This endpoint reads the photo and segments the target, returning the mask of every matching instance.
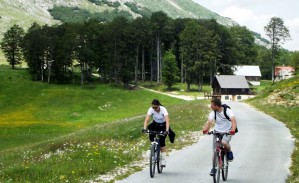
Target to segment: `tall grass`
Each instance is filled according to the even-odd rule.
[[[93,89],[82,88],[77,85],[51,85],[44,83],[30,81],[30,77],[25,69],[11,69],[7,66],[0,66],[0,167],[0,182],[77,182],[96,179],[99,175],[103,175],[119,167],[124,167],[133,162],[142,159],[142,154],[149,146],[148,137],[140,133],[145,114],[153,98],[157,98],[169,109],[171,124],[177,135],[176,141],[181,143],[168,144],[170,149],[178,149],[185,145],[192,143],[192,139],[182,137],[189,133],[200,129],[204,121],[207,111],[206,101],[185,102],[181,100],[139,89],[130,91],[104,84],[96,84]]]
[[[6,66],[0,66],[0,133],[0,151],[7,149],[30,144],[49,139],[72,132],[97,124],[106,123],[120,119],[127,118],[144,114],[146,108],[150,106],[152,99],[157,98],[162,102],[169,105],[180,103],[182,100],[177,99],[143,90],[126,90],[120,87],[116,87],[105,84],[95,84],[95,88],[89,89],[83,88],[78,85],[50,85],[46,83],[36,82],[31,81],[30,77],[25,69],[19,69],[13,70]]]
[[[149,148],[148,137],[140,132],[143,125],[144,116],[128,120],[123,120],[109,123],[94,125],[90,127],[56,139],[41,142],[35,145],[0,152],[0,182],[4,182],[8,181],[15,182],[77,182],[86,180],[95,179],[98,175],[106,173],[118,167],[123,167],[134,161],[142,159],[142,152]],[[177,135],[176,143],[170,145],[167,141],[169,149],[180,148],[192,141],[181,137],[191,131],[198,131],[202,126],[205,120],[207,113],[207,101],[194,101],[192,102],[185,102],[173,105],[164,104],[168,108],[170,115],[170,122]]]
[[[281,90],[287,88],[291,88],[292,91],[296,93],[297,97],[299,94],[299,75],[290,79],[282,81],[273,85],[269,85],[262,90],[261,91],[259,96],[255,98],[249,100],[248,102],[253,105],[257,108],[261,110],[279,120],[285,123],[290,130],[295,139],[295,149],[292,155],[292,159],[291,174],[287,181],[288,182],[299,182],[299,106],[291,106],[277,105],[274,100],[272,104],[270,104],[265,102],[265,98],[271,94],[272,92]],[[295,99],[290,98],[290,101]]]
[[[196,97],[200,97],[204,96],[204,92],[211,92],[212,90],[211,86],[207,84],[202,86],[202,91],[199,92],[198,87],[197,85],[193,84],[190,87],[190,91],[186,91],[187,89],[187,85],[184,83],[177,83],[173,86],[172,87],[170,91],[168,90],[167,86],[166,86],[162,84],[157,84],[154,82],[143,82],[145,83],[140,83],[141,86],[163,92],[169,92],[173,94],[191,96]]]

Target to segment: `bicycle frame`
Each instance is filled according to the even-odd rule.
[[[215,183],[218,183],[220,178],[220,172],[222,172],[222,177],[224,181],[227,180],[228,170],[228,162],[226,158],[226,156],[227,151],[223,145],[222,143],[222,139],[224,135],[230,135],[227,133],[221,133],[212,131],[212,132],[207,133],[210,134],[208,135],[213,134],[214,137],[213,142],[213,170],[212,168],[213,174],[213,179]],[[225,160],[226,159],[226,162]]]
[[[148,130],[144,133],[153,134],[154,136],[154,140],[151,145],[150,165],[150,175],[153,179],[155,172],[155,167],[157,164],[158,173],[162,173],[163,167],[161,164],[161,157],[159,137],[164,135],[163,130],[162,132],[158,131],[154,131]]]

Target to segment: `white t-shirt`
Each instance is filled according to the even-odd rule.
[[[219,113],[219,112],[216,111],[216,119],[215,124],[216,122],[215,129],[216,131],[221,132],[229,132],[232,126],[231,121],[227,120],[227,119],[224,114],[224,108],[223,111]],[[231,109],[227,108],[226,113],[229,118],[233,118],[231,117],[235,116]],[[212,121],[215,119],[215,113],[213,110],[209,115],[208,119]]]
[[[165,107],[161,106],[158,107],[160,107],[160,111],[159,113],[155,111],[152,107],[150,107],[147,113],[149,115],[153,116],[153,120],[158,123],[162,123],[166,121],[165,118],[166,115],[167,117],[168,113],[168,112]]]

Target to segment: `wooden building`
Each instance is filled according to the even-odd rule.
[[[254,97],[252,94],[245,76],[227,75],[216,75],[213,80],[212,84],[213,92],[213,98],[218,98],[222,100],[231,100],[233,101],[242,100]]]

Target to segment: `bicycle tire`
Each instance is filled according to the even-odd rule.
[[[163,169],[163,167],[161,163],[162,159],[160,149],[159,147],[157,150],[157,167],[158,173],[162,173]]]
[[[226,181],[228,176],[228,161],[227,156],[228,155],[224,154],[222,156],[222,177],[223,181]]]
[[[213,157],[213,170],[215,170],[215,173],[213,175],[213,179],[214,183],[219,183],[220,179],[220,175],[219,162],[219,158],[218,153],[219,152],[215,151]]]
[[[155,164],[156,166],[155,160],[156,162],[155,157],[155,152],[156,144],[152,144],[151,148],[150,161],[150,177],[153,178],[155,173]]]

